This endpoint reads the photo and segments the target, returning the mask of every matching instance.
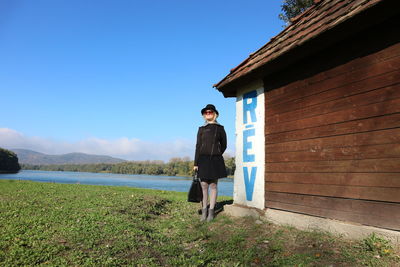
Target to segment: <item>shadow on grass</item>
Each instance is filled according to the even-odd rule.
[[[229,205],[233,204],[233,200],[223,200],[225,201],[220,201],[216,203],[215,208],[215,216],[219,213],[223,211],[225,205]],[[198,214],[202,215],[202,210],[200,209],[198,209]],[[208,207],[209,209],[209,204]]]

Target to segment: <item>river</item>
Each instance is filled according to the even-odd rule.
[[[22,170],[18,173],[14,174],[0,174],[0,179],[27,180],[39,182],[50,182],[57,183],[78,184],[99,185],[124,186],[162,190],[183,192],[187,192],[191,184],[192,178],[190,177],[165,176],[151,175],[134,175],[122,174],[100,173],[76,172],[43,171],[26,170]],[[233,196],[233,179],[229,178],[224,178],[219,180],[218,185],[218,195],[225,196]]]

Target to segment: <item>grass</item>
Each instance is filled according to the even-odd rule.
[[[199,204],[186,202],[186,193],[123,187],[46,183],[10,180],[0,180],[0,266],[29,266],[33,265],[50,266],[293,266],[400,266],[399,251],[394,249],[389,242],[378,236],[373,235],[361,241],[349,241],[325,233],[300,231],[290,227],[283,227],[256,220],[250,217],[235,218],[219,213],[212,223],[200,223],[198,214]],[[231,197],[218,197],[219,205],[233,201]]]

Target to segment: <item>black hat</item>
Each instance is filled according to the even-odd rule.
[[[213,110],[219,117],[219,114],[214,105],[210,104],[206,104],[208,105],[201,110],[201,114],[205,114],[203,113],[207,110]]]

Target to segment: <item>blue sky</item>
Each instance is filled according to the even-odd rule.
[[[281,31],[284,23],[279,18],[281,1],[258,0],[242,1],[193,1],[189,0],[149,1],[104,1],[2,0],[0,4],[0,94],[1,98],[0,121],[0,146],[8,148],[25,148],[51,154],[74,152],[111,155],[131,160],[167,160],[172,157],[193,156],[197,129],[203,122],[200,111],[207,103],[215,104],[220,113],[219,122],[224,125],[228,136],[227,154],[233,155],[235,139],[235,98],[226,98],[211,86],[226,76],[230,70]]]

